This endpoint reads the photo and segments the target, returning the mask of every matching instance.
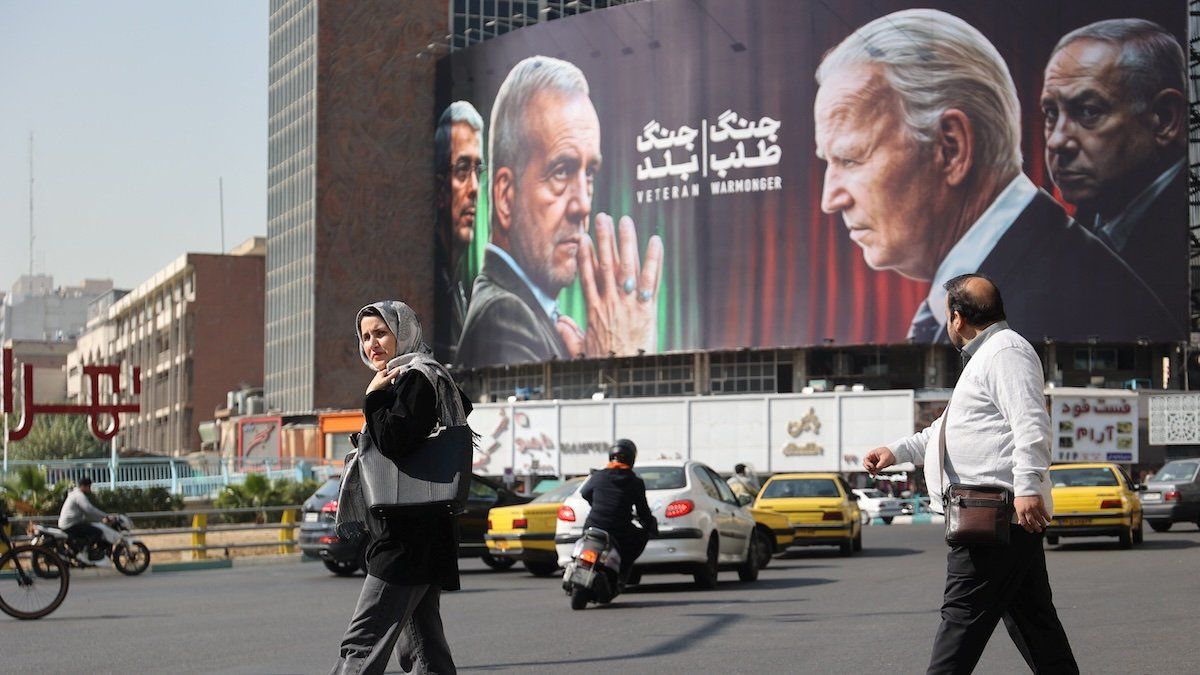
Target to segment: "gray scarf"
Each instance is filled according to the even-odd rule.
[[[387,368],[400,367],[399,377],[411,369],[415,369],[424,374],[437,390],[440,377],[453,382],[452,377],[443,365],[434,358],[432,349],[423,340],[422,328],[414,311],[405,303],[395,300],[387,300],[373,303],[365,306],[359,310],[356,316],[356,333],[360,358],[372,371],[376,370],[362,348],[361,335],[361,323],[368,310],[375,309],[396,338],[397,346],[396,357],[388,362]]]

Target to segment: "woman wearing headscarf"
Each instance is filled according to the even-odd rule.
[[[440,616],[440,592],[459,589],[457,521],[445,511],[418,507],[367,509],[372,477],[364,475],[358,458],[374,451],[394,460],[414,450],[440,423],[446,426],[464,425],[472,406],[423,340],[421,327],[413,310],[400,301],[382,301],[363,307],[355,317],[361,359],[375,372],[367,388],[363,406],[365,426],[358,440],[357,453],[348,459],[339,499],[338,532],[368,531],[371,538],[366,554],[368,572],[353,616],[343,640],[333,673],[383,673],[394,648],[404,672],[456,673]]]

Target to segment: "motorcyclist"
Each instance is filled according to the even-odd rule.
[[[106,519],[109,515],[92,504],[88,497],[92,491],[92,479],[85,477],[78,482],[78,486],[69,492],[60,512],[58,524],[59,528],[65,531],[69,537],[80,543],[77,558],[86,565],[93,565],[97,562],[89,559],[88,552],[94,545],[102,545],[105,541],[104,531],[91,523]]]
[[[593,474],[582,489],[581,496],[592,506],[583,527],[595,527],[608,532],[613,539],[621,558],[620,577],[622,582],[627,580],[635,561],[645,548],[649,537],[657,535],[658,526],[647,502],[645,482],[631,470],[637,457],[637,446],[629,439],[620,439],[609,448],[609,462],[604,469]],[[633,513],[635,509],[641,530],[633,526]]]

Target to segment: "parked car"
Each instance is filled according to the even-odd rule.
[[[1178,459],[1169,462],[1147,481],[1145,492],[1141,496],[1145,519],[1156,532],[1168,531],[1175,522],[1192,522],[1200,526],[1200,458]]]
[[[582,477],[565,482],[535,498],[530,503],[492,508],[487,517],[487,530],[484,537],[490,553],[495,559],[509,559],[522,562],[527,570],[535,576],[551,576],[559,569],[558,556],[554,541],[557,512],[563,501],[580,487],[586,478]]]
[[[767,481],[754,504],[755,508],[774,511],[785,515],[792,525],[795,537],[792,546],[834,545],[839,547],[841,555],[848,556],[862,550],[862,532],[861,511],[857,503],[858,498],[837,473],[791,473],[775,475]]]
[[[1057,545],[1061,537],[1116,536],[1122,548],[1129,548],[1142,542],[1142,506],[1137,493],[1140,486],[1136,485],[1119,465],[1110,463],[1076,463],[1051,466],[1049,471],[1054,505],[1054,514],[1046,533],[1046,544]]]
[[[860,509],[866,516],[863,520],[868,520],[876,518],[881,518],[885,524],[891,524],[896,516],[901,515],[901,504],[900,500],[889,497],[877,489],[854,489],[853,493],[859,497],[858,502]]]
[[[339,575],[348,576],[365,567],[365,538],[349,543],[334,532],[340,476],[335,476],[327,481],[303,504],[299,543],[302,553],[308,557],[321,559],[330,571]],[[466,512],[459,516],[460,544],[459,557],[480,557],[493,569],[507,569],[516,562],[512,558],[495,558],[490,554],[484,540],[487,513],[492,507],[528,503],[530,498],[515,493],[498,483],[476,475],[472,475]]]
[[[758,529],[745,501],[739,501],[727,484],[715,471],[700,462],[655,460],[651,464],[634,466],[634,472],[645,481],[649,506],[659,525],[659,537],[650,540],[645,550],[637,560],[630,581],[635,584],[644,573],[690,573],[699,588],[709,589],[715,587],[721,569],[736,569],[741,580],[754,581],[758,576],[759,562],[771,544],[762,530]],[[558,512],[555,540],[559,565],[564,566],[570,561],[575,542],[582,536],[583,526],[590,508],[577,489],[564,502]]]

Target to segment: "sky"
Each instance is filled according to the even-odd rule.
[[[133,288],[184,253],[221,251],[221,212],[218,182],[223,176],[226,249],[266,231],[268,32],[267,0],[130,0],[80,1],[0,0],[0,291],[7,291],[29,268],[29,135],[34,133],[34,273],[52,274],[56,286],[79,284],[83,279],[111,278],[118,288]]]

